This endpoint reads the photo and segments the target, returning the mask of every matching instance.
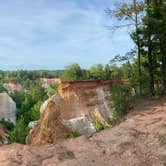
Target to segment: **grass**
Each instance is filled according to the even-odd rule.
[[[104,120],[99,118],[96,118],[95,123],[95,128],[97,132],[98,132],[107,128],[108,127],[109,127],[108,123]]]
[[[160,145],[166,145],[166,134],[164,135],[160,135],[159,138]]]
[[[66,133],[64,136],[66,139],[71,138],[75,138],[81,136],[80,132],[77,130],[74,131],[70,133]]]

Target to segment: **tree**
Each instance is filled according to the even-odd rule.
[[[166,29],[166,3],[163,1],[165,0],[152,0],[146,3],[149,3],[149,7],[148,7],[150,11],[147,13],[149,13],[148,16],[151,23],[151,33],[153,34],[154,38],[153,37],[153,42],[155,45],[156,52],[158,60],[161,61],[161,77],[163,89],[166,89]],[[154,49],[154,46],[153,47]]]
[[[129,79],[134,75],[132,67],[132,63],[134,59],[136,52],[134,49],[132,49],[123,56],[117,55],[110,61],[110,64],[122,63],[123,66],[122,66],[125,70],[126,68],[127,74],[128,72],[127,76],[125,73],[124,76],[124,77],[128,77]]]
[[[0,120],[0,124],[2,124],[4,128],[8,131],[12,131],[14,127],[14,124],[12,122],[8,121],[3,118],[3,119]]]
[[[111,65],[107,64],[105,66],[105,70],[104,68],[106,77],[107,80],[111,78],[111,73],[110,66]]]
[[[80,66],[76,63],[72,64],[68,66],[67,65],[62,76],[62,80],[65,81],[73,81],[82,80],[82,70]]]
[[[32,121],[35,121],[40,119],[40,108],[43,102],[44,101],[38,101],[31,109],[31,117]]]
[[[14,128],[14,130],[9,133],[9,143],[16,142],[18,142],[24,144],[25,142],[26,137],[28,133],[29,129],[25,124],[24,119],[22,116],[20,119],[16,124]]]
[[[142,77],[141,66],[141,50],[140,39],[139,30],[139,26],[141,22],[141,14],[144,10],[144,3],[141,1],[139,1],[133,0],[132,3],[128,3],[124,2],[122,3],[118,3],[116,4],[116,8],[115,10],[111,10],[109,7],[106,11],[109,15],[113,15],[114,16],[120,20],[124,22],[125,21],[127,21],[128,22],[124,24],[119,26],[114,26],[114,28],[121,28],[129,26],[134,26],[134,30],[131,34],[131,37],[135,36],[135,40],[134,40],[137,47],[138,65],[138,70],[139,76],[140,78]],[[141,94],[142,92],[141,79],[140,79],[139,84],[140,92]]]
[[[55,84],[57,85],[50,85],[48,92],[49,97],[56,94],[58,92],[59,84]]]
[[[4,92],[8,92],[7,91],[0,82],[0,93]]]
[[[25,97],[25,93],[24,90],[20,90],[22,91],[14,91],[14,93],[11,93],[11,96],[12,98],[15,102],[17,106],[17,108],[21,108],[22,102],[23,102]]]
[[[22,95],[22,92],[21,91],[16,93],[14,93],[13,97],[19,107],[18,106],[17,115],[17,119],[20,119],[22,116],[24,119],[24,123],[28,125],[29,122],[33,120],[31,114],[32,114],[31,110],[32,112],[34,105],[40,101],[42,102],[48,98],[47,93],[44,88],[43,88],[39,82],[35,82],[27,81],[29,83],[25,84],[24,83],[24,87],[26,84],[26,90]]]
[[[166,68],[165,64],[166,60],[166,49],[165,51],[166,45],[166,35],[165,31],[166,25],[165,21],[166,11],[166,4],[161,0],[160,1],[156,0],[146,0],[145,3],[146,4],[145,9],[145,15],[143,19],[143,26],[140,28],[142,41],[142,47],[144,50],[145,56],[147,57],[148,61],[147,66],[149,73],[149,82],[150,92],[152,96],[155,95],[155,90],[156,92],[155,85],[159,78],[160,79],[162,80],[162,86],[164,90],[166,86]]]
[[[98,65],[94,65],[90,68],[89,73],[90,71],[90,78],[94,80],[102,80],[106,79],[106,74],[104,69],[102,65],[103,64],[96,64]]]

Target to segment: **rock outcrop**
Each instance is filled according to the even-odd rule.
[[[12,99],[7,93],[0,93],[0,119],[1,119],[5,118],[4,119],[14,123],[16,122],[16,104]]]
[[[96,132],[94,124],[97,117],[103,120],[107,121],[111,120],[113,112],[111,98],[111,89],[112,81],[110,80],[108,81],[91,81],[69,82],[61,83],[58,94],[55,95],[49,99],[42,105],[41,110],[41,118],[36,126],[30,132],[27,140],[29,144],[42,144],[48,142],[55,142],[59,137],[63,137],[66,132],[74,131],[76,130],[80,132],[80,134],[90,134]]]

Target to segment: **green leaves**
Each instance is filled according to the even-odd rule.
[[[21,117],[17,122],[14,128],[14,130],[9,133],[9,143],[16,142],[18,142],[24,144],[25,142],[26,137],[28,133],[29,129],[26,125],[23,117]]]
[[[89,72],[90,74],[90,78],[94,79],[95,80],[104,80],[106,77],[106,73],[102,65],[100,64],[96,64],[98,65],[94,65],[90,68]]]
[[[62,77],[62,80],[65,81],[72,81],[89,80],[101,80],[110,79],[111,75],[110,74],[110,66],[107,64],[105,67],[101,64],[97,64],[92,66],[89,70],[81,69],[81,67],[77,64],[73,64],[68,66],[67,66]]]
[[[108,127],[109,127],[108,123],[103,119],[100,119],[98,116],[95,121],[95,128],[97,132],[98,132],[107,128]]]
[[[72,64],[66,67],[65,69],[62,77],[63,81],[72,81],[81,80],[83,75],[82,76],[82,71],[80,66],[76,63],[75,63],[73,64]]]
[[[14,124],[10,122],[5,120],[6,119],[1,119],[0,122],[0,124],[2,124],[4,128],[8,131],[12,131],[14,127]]]
[[[128,84],[122,84],[117,82],[117,83],[114,84],[112,95],[113,100],[114,104],[113,121],[113,123],[116,123],[117,122],[129,112],[132,106],[133,105],[131,105],[134,98],[131,93],[132,87]]]
[[[27,81],[27,85],[25,82],[26,87],[25,85],[26,91],[24,88],[22,91],[18,92],[13,92],[15,93],[11,95],[15,102],[16,100],[18,110],[17,111],[17,122],[14,128],[9,134],[9,143],[15,142],[24,143],[25,143],[25,139],[28,133],[29,129],[27,126],[30,121],[38,120],[40,117],[40,107],[44,100],[48,97],[46,92],[39,82],[35,82]]]
[[[31,111],[31,117],[32,121],[35,121],[40,119],[40,108],[43,102],[44,101],[39,101],[32,107],[30,113]]]

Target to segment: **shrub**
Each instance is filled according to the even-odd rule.
[[[0,82],[0,93],[5,92],[7,93],[7,91]]]
[[[32,107],[30,113],[31,111],[31,117],[32,121],[39,120],[40,116],[40,108],[43,102],[44,101],[39,101]]]
[[[77,130],[74,131],[70,133],[66,133],[64,137],[67,139],[67,138],[71,138],[75,137],[73,138],[81,136],[80,132]]]
[[[95,128],[97,132],[102,130],[108,127],[109,126],[107,122],[106,121],[101,119],[97,117],[95,121]]]
[[[63,136],[67,139],[68,138],[72,138],[72,136],[73,138],[72,133],[67,133]]]
[[[59,84],[55,84],[57,85],[52,86],[54,85],[50,85],[49,92],[49,96],[51,96],[57,93],[58,92]]]
[[[164,135],[160,135],[159,137],[159,141],[161,145],[166,145],[166,134]]]
[[[0,124],[2,124],[5,128],[6,129],[9,131],[12,131],[14,127],[13,123],[10,122],[5,120],[6,119],[2,119],[0,120]]]
[[[113,91],[112,96],[114,105],[113,118],[112,122],[115,123],[119,121],[123,117],[131,110],[133,101],[134,100],[134,96],[131,95],[132,86],[131,88],[130,84],[123,84],[115,83],[113,89]]]
[[[79,137],[81,135],[79,131],[77,130],[76,130],[72,132],[73,137]]]
[[[20,143],[24,144],[25,142],[26,137],[28,133],[29,129],[25,124],[24,118],[22,117],[21,117],[16,124],[14,128],[14,130],[9,133],[9,137],[8,139],[9,143],[17,142]]]

